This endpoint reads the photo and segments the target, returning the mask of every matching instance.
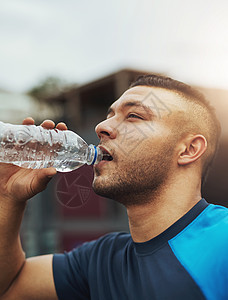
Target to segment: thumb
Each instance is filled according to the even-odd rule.
[[[47,168],[40,170],[39,171],[33,179],[31,183],[31,190],[33,195],[34,195],[44,190],[47,186],[47,185],[53,177],[57,173],[56,169],[51,167],[52,168]]]

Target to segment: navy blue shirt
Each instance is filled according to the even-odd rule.
[[[60,300],[79,300],[83,299],[102,300],[149,300],[156,299],[187,300],[210,299],[217,300],[228,299],[228,209],[217,205],[209,204],[202,198],[190,211],[161,234],[151,240],[144,243],[134,243],[129,233],[115,233],[109,234],[95,241],[86,243],[70,252],[62,254],[55,254],[53,258],[53,271],[56,290]]]

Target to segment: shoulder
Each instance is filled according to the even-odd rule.
[[[132,243],[131,235],[127,233],[122,232],[114,233],[107,234],[97,239],[92,241],[86,242],[68,252],[65,251],[63,254],[54,254],[54,262],[59,261],[63,261],[67,264],[73,264],[78,265],[82,264],[87,264],[91,261],[95,260],[99,257],[106,257],[108,253],[113,252],[120,252],[124,250],[127,246]]]
[[[192,243],[198,252],[197,245],[207,245],[210,249],[214,249],[218,248],[222,245],[226,246],[226,250],[228,247],[228,241],[227,237],[228,231],[228,209],[222,206],[211,204],[209,204],[187,227],[171,240],[178,243],[184,245]]]
[[[211,204],[210,203],[206,209],[207,215],[213,215],[219,217],[217,216],[222,216],[224,218],[228,217],[228,208],[225,207],[220,205]]]
[[[201,225],[209,230],[217,236],[219,234],[220,237],[225,236],[223,235],[227,236],[228,230],[228,209],[225,207],[218,205],[210,204],[205,210],[202,214],[201,218],[199,218],[199,220],[202,224]],[[228,243],[228,239],[224,239],[227,241]]]
[[[129,233],[121,232],[113,232],[115,233],[110,233],[103,236],[96,240],[84,243],[79,247],[72,250],[73,254],[74,252],[81,253],[79,252],[87,253],[89,256],[98,252],[107,251],[107,249],[112,250],[122,249],[132,241],[131,236]]]
[[[121,233],[113,233],[107,234],[94,241],[86,242],[80,246],[62,254],[55,254],[53,259],[54,269],[70,270],[75,272],[79,272],[81,277],[86,277],[88,276],[87,272],[88,268],[91,264],[94,265],[100,261],[104,262],[105,259],[109,260],[111,253],[117,253],[121,254],[127,246],[131,241],[131,235],[127,233],[119,232]]]
[[[217,205],[209,204],[190,224],[169,242],[170,245],[175,254],[182,260],[188,261],[195,262],[198,267],[203,263],[213,265],[221,262],[221,265],[226,265],[228,269],[228,258],[227,254],[228,246],[228,209],[222,206]]]
[[[70,263],[73,267],[77,266],[85,272],[92,268],[94,270],[99,266],[107,264],[114,256],[119,258],[123,256],[123,253],[130,247],[128,246],[132,244],[132,240],[130,234],[126,233],[111,233],[101,237],[98,239],[93,241],[87,242],[65,254],[65,256]]]
[[[227,254],[228,248],[228,209],[222,206],[210,204],[202,211],[200,215],[181,232],[169,242],[170,245],[173,252],[179,261],[198,284],[208,298],[209,299],[213,295],[214,299],[228,299],[228,288],[227,284],[228,280],[228,258]]]

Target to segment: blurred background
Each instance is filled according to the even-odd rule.
[[[0,2],[0,67],[0,121],[18,124],[27,116],[33,116],[37,125],[46,118],[66,122],[70,129],[78,133],[89,143],[97,144],[98,140],[94,132],[95,125],[105,117],[108,106],[124,92],[132,81],[141,74],[154,73],[167,75],[192,85],[201,90],[216,108],[222,127],[222,136],[219,153],[203,190],[203,195],[209,202],[228,206],[227,198],[228,190],[228,162],[227,158],[228,140],[228,2],[224,0],[197,0],[187,1],[175,0],[171,1],[165,0],[86,1],[70,0],[11,0]],[[90,240],[110,231],[128,231],[126,213],[122,206],[109,199],[100,198],[91,191],[92,173],[91,167],[83,167],[66,175],[58,174],[46,190],[29,201],[21,231],[23,246],[28,256],[68,250],[86,240]],[[84,205],[79,205],[69,198],[73,192],[69,193],[69,189],[74,190]]]

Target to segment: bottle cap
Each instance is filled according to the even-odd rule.
[[[89,165],[93,165],[98,163],[102,160],[103,156],[101,149],[99,147],[95,147],[97,146],[91,144],[91,145],[88,146],[88,150],[87,163]]]

